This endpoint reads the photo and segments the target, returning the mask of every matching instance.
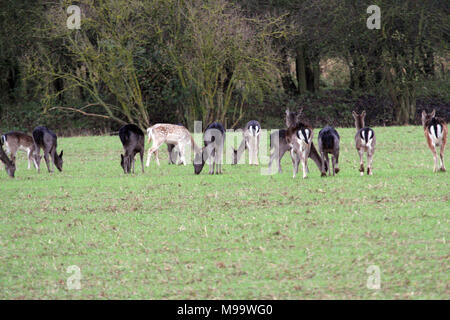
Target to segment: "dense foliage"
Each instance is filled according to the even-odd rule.
[[[419,106],[428,109],[438,106],[448,118],[448,22],[449,7],[447,1],[372,1],[381,8],[380,29],[369,29],[366,24],[369,16],[366,3],[347,0],[316,1],[310,0],[281,0],[264,2],[252,0],[101,0],[61,1],[3,0],[0,5],[0,130],[15,129],[28,130],[37,124],[49,124],[63,131],[73,128],[98,132],[132,122],[144,127],[156,122],[182,122],[191,128],[194,120],[202,120],[205,124],[213,120],[220,120],[228,127],[235,127],[254,116],[262,122],[281,125],[275,121],[285,107],[297,108],[300,103],[318,124],[331,121],[346,126],[349,119],[338,118],[354,108],[368,108],[368,117],[378,124],[400,124],[415,123]],[[81,8],[81,29],[67,29],[68,8],[73,3]],[[337,117],[323,116],[336,113]]]

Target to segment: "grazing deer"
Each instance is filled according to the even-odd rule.
[[[233,157],[232,164],[237,164],[245,149],[249,149],[249,165],[259,165],[258,158],[259,150],[260,134],[261,126],[259,122],[255,120],[252,120],[247,123],[243,132],[243,139],[238,149],[237,150],[233,148]]]
[[[215,168],[215,174],[222,174],[223,153],[223,149],[225,137],[225,130],[221,123],[214,122],[209,124],[205,130],[203,137],[204,143],[204,147],[199,151],[201,152],[196,152],[194,160],[194,170],[195,174],[199,174],[202,170],[206,161],[209,159],[209,174],[214,174],[214,166]]]
[[[289,146],[292,146],[290,151],[293,164],[293,178],[295,178],[298,171],[298,166],[300,161],[302,164],[303,178],[306,178],[308,173],[307,160],[309,156],[311,148],[313,135],[313,130],[310,126],[300,122],[301,111],[297,113],[290,112],[289,110],[286,110],[286,124],[288,127],[286,134],[286,141]]]
[[[376,139],[374,131],[370,128],[365,126],[365,120],[366,112],[364,111],[359,115],[353,110],[352,114],[355,120],[356,133],[355,138],[355,145],[360,157],[360,168],[359,170],[362,177],[364,174],[364,162],[363,160],[364,152],[367,152],[367,175],[373,175],[373,169],[372,165],[373,157],[375,151]]]
[[[142,173],[144,173],[144,164],[143,160],[145,149],[144,150],[145,137],[143,131],[137,126],[133,124],[127,124],[119,129],[119,136],[123,146],[125,154],[121,154],[121,165],[123,169],[125,174],[129,174],[132,168],[133,175],[135,172],[135,155],[140,152],[140,157],[142,169]]]
[[[38,169],[41,161],[41,156],[35,152],[36,146],[32,137],[24,133],[20,132],[11,132],[1,136],[0,141],[1,146],[4,144],[6,148],[6,152],[10,153],[11,159],[15,165],[16,161],[16,154],[19,149],[27,153],[28,161],[28,169],[32,168],[31,167],[31,163],[32,161],[36,169]]]
[[[58,156],[57,151],[57,135],[47,128],[42,126],[39,126],[34,129],[32,134],[34,141],[36,145],[35,153],[40,157],[40,149],[42,148],[44,151],[44,158],[49,172],[53,172],[53,168],[49,168],[51,164],[49,160],[49,154],[52,159],[54,164],[60,172],[62,171],[63,163],[63,150]],[[38,163],[38,173],[40,170],[40,163]]]
[[[339,163],[339,149],[340,137],[337,131],[332,127],[326,126],[319,132],[318,139],[318,146],[321,157],[322,163],[321,176],[326,176],[325,162],[329,170],[329,175],[331,175],[331,169],[329,165],[329,159],[328,154],[332,154],[332,164],[333,176],[339,172],[338,161]]]
[[[10,160],[6,154],[1,146],[0,147],[0,161],[4,163],[7,174],[12,178],[14,178],[14,174],[16,169],[14,162]]]
[[[424,132],[426,140],[430,149],[433,154],[434,160],[434,172],[438,172],[438,160],[436,151],[436,147],[440,147],[440,171],[445,172],[444,153],[445,147],[447,140],[448,128],[446,123],[444,119],[437,117],[435,117],[436,111],[434,110],[428,115],[424,109],[422,112],[422,124],[424,128]]]
[[[190,144],[196,152],[200,149],[195,143],[188,129],[183,126],[171,124],[156,124],[151,127],[147,129],[148,139],[148,143],[153,140],[152,146],[148,151],[148,155],[146,164],[147,168],[150,164],[151,155],[155,153],[156,161],[159,167],[160,164],[158,154],[158,150],[163,143],[172,144],[178,147],[178,151],[180,155],[180,161],[186,166],[185,151],[185,147]]]

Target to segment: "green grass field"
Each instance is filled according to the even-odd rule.
[[[292,166],[289,153],[283,159],[283,173],[270,176],[260,174],[261,167],[224,165],[224,175],[209,176],[206,167],[198,177],[194,175],[192,166],[168,166],[165,145],[160,152],[161,167],[157,167],[154,158],[144,174],[124,175],[119,163],[122,147],[118,137],[76,137],[58,139],[58,150],[64,149],[64,172],[48,174],[43,160],[40,174],[26,168],[25,153],[19,153],[16,179],[10,179],[3,168],[0,175],[0,299],[432,299],[450,299],[449,200],[449,173],[433,173],[432,155],[425,142],[422,127],[376,127],[377,140],[373,176],[359,177],[359,158],[354,147],[354,129],[338,129],[341,135],[340,174],[322,179],[314,162],[309,161],[310,173],[308,179],[292,178]],[[81,290],[68,290],[67,281],[71,274],[66,269],[74,264],[81,269]],[[380,267],[381,289],[367,289],[369,275],[366,271],[371,264]]]

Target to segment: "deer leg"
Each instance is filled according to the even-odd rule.
[[[44,157],[48,170],[49,174],[50,173],[53,171],[50,168],[49,157],[49,153],[46,151],[44,151]]]
[[[442,144],[440,147],[440,165],[441,163],[440,171],[445,172],[446,170],[445,166],[444,157],[445,144]]]
[[[358,151],[360,158],[360,167],[359,172],[360,170],[360,175],[363,176],[364,174],[364,164],[363,159],[364,151],[362,148],[358,150]]]
[[[298,171],[298,167],[299,161],[298,157],[296,153],[292,148],[291,151],[291,158],[293,165],[293,178],[295,178]]]
[[[325,154],[322,150],[321,155],[321,177],[326,176],[325,165]]]
[[[142,170],[142,173],[144,173],[144,164],[143,159],[144,155],[144,151],[142,148],[139,153],[140,153],[140,157]]]
[[[333,156],[335,159],[335,166],[334,171],[336,174],[340,171],[339,166],[339,150],[335,152]]]
[[[307,158],[306,154],[304,154],[301,160],[302,162],[303,178],[303,179],[307,178]]]
[[[335,175],[336,159],[334,153],[331,157],[332,165],[332,175],[335,176]]]
[[[373,170],[372,166],[373,156],[374,153],[372,149],[368,151],[367,155],[368,167],[367,174],[369,175],[373,175]]]
[[[148,168],[150,164],[150,161],[152,153],[156,152],[159,148],[161,144],[162,143],[156,144],[154,141],[154,145],[148,150],[148,155],[146,165]],[[157,154],[155,154],[155,156],[157,160],[157,164],[159,165],[159,159]]]

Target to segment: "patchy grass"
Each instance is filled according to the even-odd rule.
[[[144,174],[124,175],[119,163],[122,148],[118,137],[79,137],[59,139],[59,149],[64,149],[64,173],[47,174],[44,161],[41,174],[26,169],[25,154],[20,154],[16,179],[9,179],[3,169],[0,176],[0,263],[1,299],[326,299],[450,299],[449,262],[449,173],[432,173],[432,154],[426,146],[421,127],[375,128],[378,144],[374,159],[374,176],[359,177],[357,153],[353,145],[354,129],[341,129],[341,171],[337,177],[321,178],[313,162],[309,164],[311,172],[308,179],[292,178],[292,166],[288,153],[283,160],[284,173],[270,176],[260,174],[260,167],[245,165],[225,165],[222,176],[194,175],[192,166],[168,166],[166,153],[161,151],[161,168],[153,162]],[[367,267],[377,265],[381,271],[381,290],[367,289]],[[71,264],[81,268],[81,290],[68,290],[66,283],[71,274],[66,272]]]

